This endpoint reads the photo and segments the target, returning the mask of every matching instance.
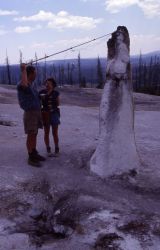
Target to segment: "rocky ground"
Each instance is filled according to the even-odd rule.
[[[0,250],[9,250],[13,249],[32,250],[38,249],[43,250],[76,250],[104,249],[111,250],[160,250],[160,170],[159,166],[160,158],[160,97],[138,94],[134,94],[135,108],[135,130],[137,147],[143,165],[136,179],[125,175],[120,178],[116,178],[104,180],[90,172],[89,165],[89,160],[96,146],[99,132],[98,122],[99,118],[99,105],[102,91],[95,89],[82,89],[67,87],[60,89],[61,99],[60,154],[58,158],[48,158],[41,168],[34,168],[27,165],[27,157],[25,145],[25,136],[23,130],[22,117],[23,113],[17,104],[16,91],[14,87],[0,86],[0,150],[1,154],[0,161]],[[38,149],[41,154],[46,155],[43,139],[43,131],[40,129],[38,137]]]

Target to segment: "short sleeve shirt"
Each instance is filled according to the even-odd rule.
[[[41,107],[42,111],[48,111],[52,112],[57,111],[58,108],[57,103],[57,99],[59,95],[59,92],[55,90],[54,90],[49,94],[48,95],[47,90],[43,90],[39,92],[40,97],[42,93],[43,95],[44,93],[44,97],[39,99],[41,99]]]
[[[33,110],[40,110],[40,101],[38,93],[38,91],[30,84],[26,87],[22,86],[21,83],[18,83],[17,87],[18,97],[19,104],[22,109],[26,111]]]

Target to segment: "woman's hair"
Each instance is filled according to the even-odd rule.
[[[46,82],[49,81],[51,82],[53,87],[56,87],[57,85],[56,80],[55,82],[54,78],[48,78],[47,77]]]

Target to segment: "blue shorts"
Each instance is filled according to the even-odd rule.
[[[58,126],[60,123],[60,114],[57,112],[52,112],[50,115],[50,125],[54,127]]]

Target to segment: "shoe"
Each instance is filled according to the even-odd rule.
[[[47,148],[47,153],[51,153],[51,147],[49,145]]]
[[[47,153],[48,157],[53,157],[53,153],[51,151],[51,147],[49,145],[47,148]]]
[[[35,167],[41,167],[41,164],[40,163],[37,159],[31,158],[29,156],[28,160],[28,164]]]
[[[55,147],[55,154],[59,154],[59,147]]]
[[[53,156],[54,157],[58,157],[59,153],[59,147],[55,147],[55,152]]]
[[[46,160],[45,157],[44,157],[39,154],[37,150],[34,150],[34,156],[36,160],[41,161],[45,161]]]

